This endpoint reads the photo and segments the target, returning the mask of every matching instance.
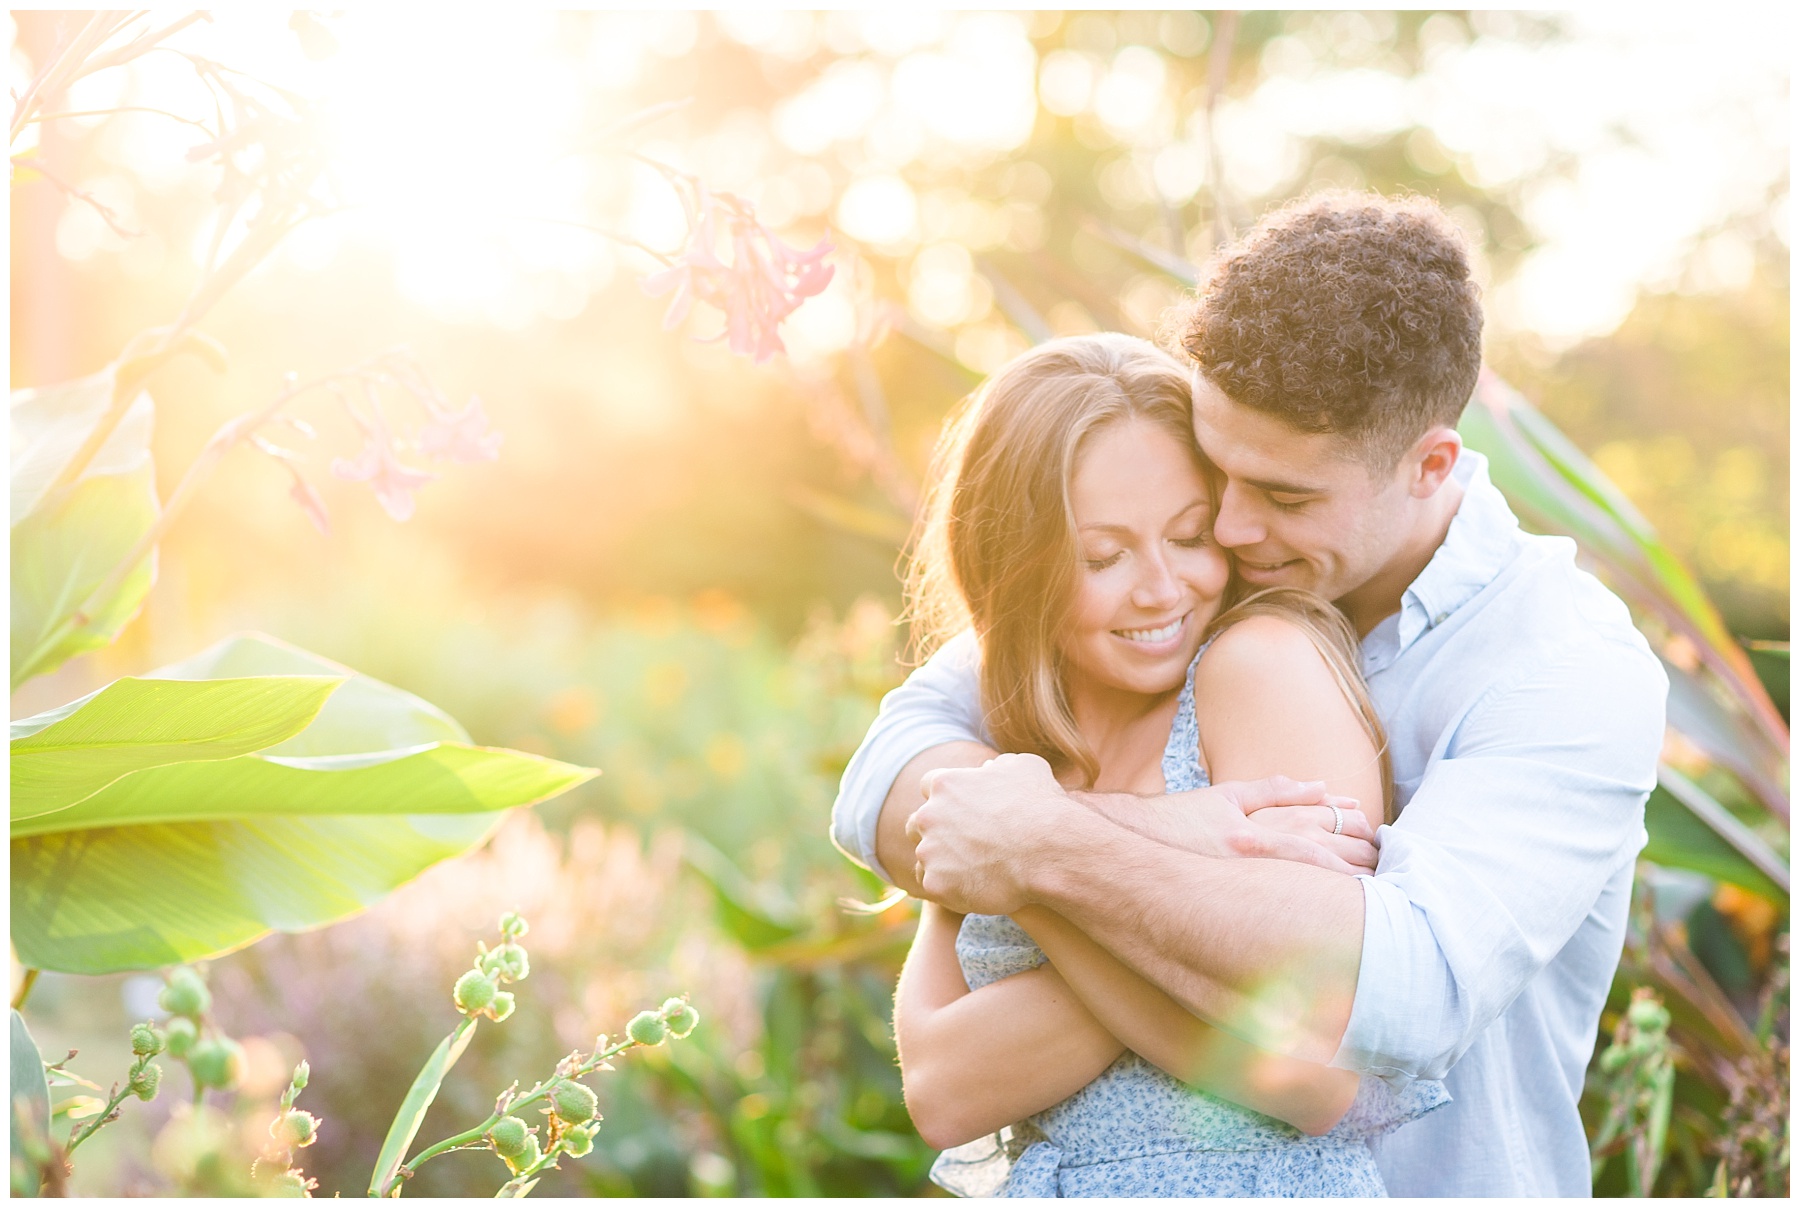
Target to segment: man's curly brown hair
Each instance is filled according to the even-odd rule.
[[[1291,204],[1266,216],[1241,244],[1219,259],[1198,297],[1177,319],[1176,338],[1212,383],[1234,401],[1278,417],[1299,431],[1339,433],[1353,440],[1372,469],[1389,471],[1417,437],[1435,425],[1455,425],[1476,384],[1481,358],[1482,311],[1462,235],[1437,205],[1425,198],[1388,199],[1375,194],[1323,193]]]

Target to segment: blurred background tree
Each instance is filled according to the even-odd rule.
[[[564,1191],[855,1194],[920,1190],[928,1160],[899,1103],[884,1004],[910,926],[903,913],[845,915],[835,902],[878,893],[823,838],[835,778],[897,667],[895,558],[941,417],[982,376],[1042,335],[1110,327],[1149,335],[1178,291],[1156,258],[1199,262],[1273,204],[1320,187],[1414,190],[1439,198],[1471,237],[1489,306],[1487,357],[1614,477],[1706,584],[1735,634],[1785,643],[1788,633],[1788,85],[1782,28],[1747,30],[1689,17],[1434,12],[632,13],[409,14],[358,10],[337,17],[221,12],[181,43],[318,99],[342,212],[306,226],[206,324],[233,354],[225,374],[178,361],[156,373],[158,461],[181,468],[242,401],[404,342],[453,398],[478,393],[505,441],[499,458],[425,487],[413,522],[398,528],[344,485],[322,480],[334,533],[322,540],[265,463],[230,461],[166,542],[163,577],[121,642],[28,685],[12,702],[20,717],[254,625],[441,703],[483,741],[598,765],[607,773],[501,835],[576,884],[612,845],[659,911],[630,939],[568,942],[564,1020],[539,1029],[550,1053],[605,1005],[580,988],[643,977],[645,997],[690,987],[704,1015],[736,1024],[618,1080],[634,1094]],[[185,161],[192,129],[155,111],[78,116],[120,104],[183,114],[196,102],[178,65],[153,56],[102,78],[38,134],[37,156],[57,175],[13,190],[12,383],[16,389],[92,371],[191,286],[210,181]],[[383,957],[425,905],[396,898],[338,935],[279,938],[220,964],[220,1011],[310,1056],[321,1115],[345,1124],[308,1165],[327,1188],[355,1187],[357,1118],[392,1110],[327,1077],[332,1053],[415,1069],[435,1032],[411,1036]],[[605,225],[665,251],[679,243],[683,216],[667,182],[637,162],[591,150],[609,124],[657,102],[677,103],[639,139],[643,151],[745,197],[798,247],[830,232],[838,276],[782,328],[790,355],[754,369],[716,344],[717,314],[697,313],[669,340],[634,280],[655,262],[592,232]],[[1657,890],[1748,1015],[1784,958],[1787,900],[1686,881]],[[270,967],[324,944],[364,996],[358,1010],[257,997]],[[78,1002],[71,984],[48,975],[36,992],[61,1020],[40,1042],[104,1049],[143,987]],[[14,13],[11,70],[27,77],[73,15]],[[1701,1191],[1714,1161],[1697,1133],[1694,1163],[1669,1162],[1662,1187]],[[129,1141],[112,1136],[83,1155],[130,1187]],[[543,1055],[476,1050],[484,1086]],[[1758,654],[1758,669],[1786,712],[1786,658]],[[713,1007],[696,969],[722,969]],[[458,1191],[449,1160],[422,1174]]]

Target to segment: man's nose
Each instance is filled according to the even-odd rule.
[[[1247,498],[1244,490],[1228,483],[1221,494],[1220,504],[1213,525],[1213,537],[1222,546],[1228,548],[1241,548],[1255,545],[1266,538],[1266,528],[1255,515],[1253,506]]]

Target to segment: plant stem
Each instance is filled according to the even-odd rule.
[[[408,1162],[404,1162],[381,1192],[383,1196],[390,1194],[395,1182],[405,1177],[431,1158],[480,1140],[503,1116],[547,1098],[560,1083],[582,1077],[593,1072],[608,1059],[628,1049],[638,1046],[638,1042],[627,1039],[602,1051],[598,1051],[569,1074],[555,1076],[546,1082],[540,1082],[522,1097],[507,1104],[504,1112],[496,1111],[477,1126],[430,1146]],[[521,1173],[514,1181],[526,1175]]]
[[[65,1151],[65,1155],[71,1155],[80,1144],[96,1132],[111,1119],[113,1113],[131,1093],[128,1086],[122,1090],[115,1090],[109,1101],[90,1123],[73,1134]]]
[[[35,984],[40,971],[33,968],[24,969],[24,975],[20,985],[11,1002],[12,1009],[17,1010],[22,1008]]]
[[[87,627],[171,528],[211,472],[229,451],[265,426],[295,397],[343,378],[360,376],[381,362],[381,356],[358,366],[287,388],[261,410],[240,415],[222,425],[190,465],[153,524],[82,603],[43,645],[61,641],[69,632]]]

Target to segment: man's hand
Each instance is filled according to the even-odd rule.
[[[1056,835],[1058,819],[1076,808],[1041,757],[1028,754],[1001,754],[977,769],[942,769],[928,773],[921,783],[927,800],[907,822],[907,833],[917,844],[916,878],[926,897],[959,913],[1009,914],[1026,904],[1029,872],[1038,848]]]
[[[1069,796],[1114,823],[1162,843],[1207,857],[1280,859],[1307,863],[1345,874],[1372,872],[1377,859],[1373,830],[1353,799],[1328,795],[1322,782],[1298,782],[1282,776],[1263,780],[1226,783],[1163,797],[1141,798],[1128,795],[1074,793]]]

